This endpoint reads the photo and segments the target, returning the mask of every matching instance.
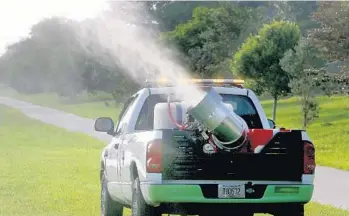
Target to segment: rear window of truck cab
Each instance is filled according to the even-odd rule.
[[[246,96],[229,94],[219,94],[223,98],[223,102],[230,104],[233,108],[235,113],[245,120],[247,124],[250,129],[259,129],[263,128],[260,118],[256,109],[251,99]],[[149,96],[146,100],[144,104],[138,117],[136,125],[135,130],[152,130],[154,121],[154,108],[157,103],[167,103],[167,95],[163,94],[155,94]]]

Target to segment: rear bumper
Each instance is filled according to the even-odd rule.
[[[210,203],[214,204],[235,203],[254,203],[258,204],[267,203],[292,203],[296,202],[301,203],[306,203],[310,201],[312,197],[313,191],[313,185],[266,185],[261,193],[259,198],[228,199],[208,198],[203,192],[201,185],[159,185],[141,184],[141,188],[145,201],[150,205],[157,206],[163,203]],[[287,189],[291,187],[294,190],[290,191],[279,191],[280,188],[285,188]]]

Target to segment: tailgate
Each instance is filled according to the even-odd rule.
[[[289,132],[277,133],[259,154],[233,153],[219,153],[211,155],[204,154],[202,150],[202,146],[194,143],[191,138],[188,132],[175,130],[165,130],[163,133],[164,148],[163,149],[163,180],[258,180],[281,181],[301,181],[303,170],[303,145],[302,141],[301,130],[296,130]]]

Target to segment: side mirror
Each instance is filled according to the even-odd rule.
[[[94,127],[95,131],[101,132],[105,132],[111,135],[114,131],[114,123],[112,119],[108,117],[100,117],[95,120],[95,122]]]
[[[276,125],[274,121],[270,119],[268,119],[268,121],[270,128],[275,129]]]

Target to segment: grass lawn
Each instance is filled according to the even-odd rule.
[[[85,135],[76,133],[70,133],[62,129],[41,123],[38,121],[27,118],[17,111],[0,105],[0,135],[1,139],[0,146],[0,215],[13,216],[25,215],[29,216],[38,215],[52,216],[91,215],[98,215],[99,195],[99,178],[98,174],[99,164],[97,163],[103,143],[96,140]]]
[[[317,157],[317,164],[342,169],[349,170],[349,96],[335,96],[330,98],[324,97],[319,97],[320,107],[320,117],[311,124],[307,130],[316,145]],[[51,94],[23,95],[12,91],[0,91],[0,95],[5,95],[45,106],[52,107],[79,115],[84,117],[93,118],[101,116],[108,116],[116,120],[120,109],[120,104],[111,101],[111,97],[107,95],[100,95],[93,97],[84,95],[77,99],[75,104],[73,104],[61,99],[57,95]],[[291,98],[280,100],[278,104],[276,121],[277,125],[292,128],[301,128],[302,123],[300,107],[296,98]],[[272,105],[272,100],[266,100],[261,103],[269,117],[271,117]],[[105,100],[109,102],[110,106],[105,105]],[[102,98],[104,101],[97,100]]]
[[[99,197],[100,193],[99,178],[99,158],[103,143],[99,141],[82,134],[69,132],[63,129],[48,125],[26,117],[16,110],[0,105],[0,164],[0,215],[8,216],[42,216],[92,216],[99,215]],[[309,203],[306,207],[307,215],[322,216],[349,216],[349,211],[340,210],[335,208],[314,203]],[[130,215],[130,211],[125,208],[125,215]]]

